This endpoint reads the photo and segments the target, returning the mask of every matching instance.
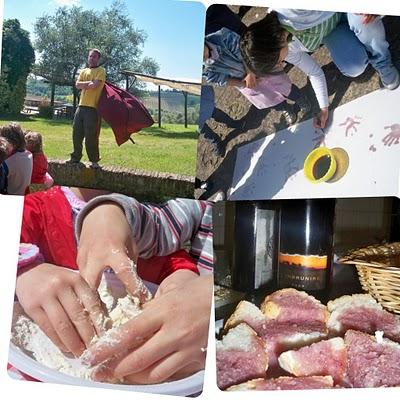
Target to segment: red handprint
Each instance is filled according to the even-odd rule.
[[[389,147],[394,144],[399,144],[400,140],[400,124],[392,124],[394,125],[384,127],[384,129],[390,129],[390,131],[382,140],[385,146],[389,146]]]
[[[350,117],[349,117],[342,123],[338,125],[341,126],[346,126],[345,134],[347,138],[349,131],[352,130],[354,131],[351,133],[353,136],[353,133],[357,132],[357,125],[361,124],[359,123],[361,122],[354,120],[357,119],[361,119],[361,117],[355,116],[354,119]]]

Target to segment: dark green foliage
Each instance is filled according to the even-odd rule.
[[[0,85],[0,113],[16,114],[20,112],[23,106],[26,90],[26,81],[35,60],[35,54],[29,38],[29,33],[21,28],[19,21],[15,19],[4,20],[3,27],[2,58]]]

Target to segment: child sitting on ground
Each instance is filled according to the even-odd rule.
[[[1,137],[0,138],[0,194],[7,194],[8,178],[8,168],[4,161],[7,159],[11,150],[11,147],[5,138]]]
[[[26,149],[32,153],[33,159],[33,167],[31,179],[31,184],[43,186],[47,189],[53,185],[54,181],[50,174],[48,172],[48,163],[47,158],[43,151],[43,144],[42,137],[41,133],[30,131],[25,132]]]
[[[24,195],[29,189],[31,178],[33,163],[32,154],[26,150],[26,144],[23,131],[20,125],[14,122],[0,127],[0,136],[6,139],[11,146],[11,155],[4,161],[8,169],[8,186],[7,193],[13,195]]]
[[[247,66],[253,72],[258,75],[268,74],[283,62],[288,62],[302,70],[308,77],[318,102],[320,110],[314,119],[314,128],[326,128],[329,118],[329,96],[327,84],[324,72],[318,62],[311,54],[322,45],[326,47],[333,62],[343,75],[354,78],[362,74],[369,63],[378,72],[383,86],[391,90],[396,89],[400,83],[399,73],[393,64],[385,31],[381,18],[368,14],[356,14],[313,10],[283,9],[279,8],[269,12],[265,18],[250,25],[241,40],[241,50]]]
[[[291,125],[295,123],[297,119],[297,114],[300,110],[299,102],[301,101],[304,107],[308,111],[309,106],[305,99],[301,99],[301,95],[298,87],[293,84],[282,68],[278,68],[270,74],[262,77],[258,77],[250,71],[245,63],[240,48],[241,38],[238,34],[226,28],[223,28],[218,31],[205,36],[203,76],[207,84],[216,84],[222,86],[227,85],[236,87],[253,105],[259,109],[264,109],[274,107],[278,110],[282,110],[287,123]],[[295,104],[291,107],[286,100],[292,100]]]

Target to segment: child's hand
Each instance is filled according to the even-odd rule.
[[[27,315],[33,319],[46,334],[62,351],[71,352],[76,356],[81,355],[96,334],[100,335],[104,333],[105,329],[104,323],[105,317],[101,302],[96,292],[92,291],[78,273],[70,270],[49,264],[41,264],[19,275],[16,284],[16,292],[19,301]]]
[[[319,115],[314,118],[313,124],[315,129],[324,129],[327,124],[329,117],[329,109],[327,108],[322,108],[320,111]]]
[[[174,379],[186,376],[204,368],[207,344],[213,284],[213,275],[200,276],[187,280],[185,284],[162,294],[145,305],[142,313],[116,330],[110,341],[99,345],[95,344],[89,348],[85,359],[92,366],[102,364],[93,371],[92,378],[99,381],[109,381],[115,378],[124,378],[126,382],[131,383],[149,384],[164,382],[170,378]]]
[[[248,72],[248,73],[243,80],[247,88],[255,88],[257,84],[257,78],[255,74],[250,72]]]
[[[136,265],[138,254],[135,242],[132,238],[130,228],[124,213],[121,208],[113,203],[103,203],[90,211],[84,220],[82,227],[78,251],[77,262],[82,276],[93,290],[98,288],[103,271],[108,268],[111,268],[124,285],[129,293],[139,298],[141,302],[145,302],[151,298],[151,294],[145,286],[137,274]]]
[[[183,270],[178,270],[173,273],[163,280],[159,286],[154,298],[157,298],[164,294],[181,286],[185,284],[189,281],[198,277],[196,273],[190,270],[181,269]]]

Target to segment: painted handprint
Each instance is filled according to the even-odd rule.
[[[347,137],[351,129],[351,134],[352,135],[358,131],[356,126],[360,124],[360,121],[356,121],[356,119],[362,120],[361,119],[361,117],[355,116],[354,118],[348,117],[346,119],[343,123],[339,124],[339,126],[346,126],[345,133],[346,138]]]
[[[390,131],[382,140],[385,146],[389,146],[399,144],[400,140],[400,124],[392,124],[394,125],[384,127],[384,129],[390,129]]]

